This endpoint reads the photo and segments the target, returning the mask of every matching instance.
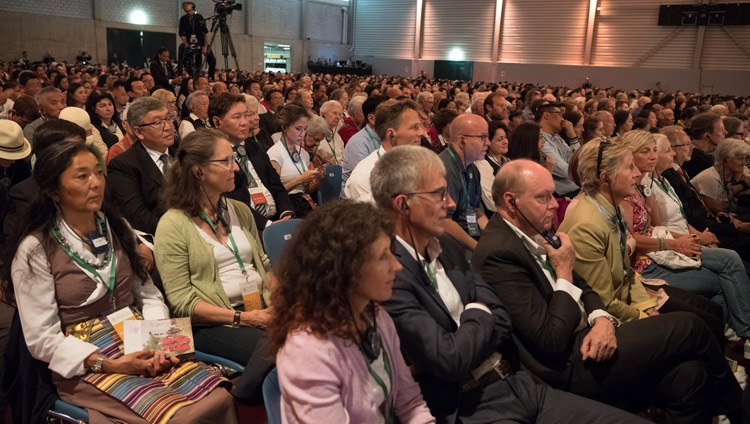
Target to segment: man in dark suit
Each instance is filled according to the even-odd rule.
[[[414,376],[432,413],[442,422],[480,423],[501,422],[573,423],[584,422],[642,422],[638,417],[594,401],[556,390],[534,381],[528,373],[515,371],[511,324],[506,309],[466,260],[464,246],[445,232],[448,208],[455,206],[448,192],[443,163],[433,151],[415,146],[396,147],[382,156],[371,173],[373,196],[379,207],[389,211],[395,220],[394,252],[403,268],[396,276],[392,298],[383,305],[393,319],[401,341],[402,354],[415,370]]]
[[[289,219],[294,217],[293,207],[287,191],[282,183],[278,174],[272,166],[268,155],[252,139],[248,139],[249,131],[249,119],[244,97],[227,93],[223,93],[209,100],[209,118],[213,127],[224,133],[232,145],[239,168],[235,175],[235,189],[227,196],[246,203],[252,211],[260,233],[270,221]]]
[[[153,77],[154,81],[156,87],[160,87],[168,90],[174,92],[174,86],[181,84],[181,77],[177,76],[170,60],[170,51],[165,47],[160,47],[154,61],[153,60],[150,66],[150,72]]]
[[[739,389],[711,332],[696,315],[679,311],[621,324],[607,313],[601,299],[573,269],[576,256],[569,238],[563,233],[558,234],[561,246],[556,249],[538,234],[551,228],[557,205],[554,195],[555,186],[551,174],[536,162],[520,160],[504,165],[493,184],[493,196],[498,212],[490,221],[473,255],[472,263],[506,306],[514,323],[513,331],[522,364],[531,372],[552,386],[636,412],[653,403],[663,409],[672,422],[710,422],[721,399],[735,400],[734,408],[739,407]]]
[[[127,120],[137,140],[133,147],[113,159],[108,165],[107,186],[107,196],[118,208],[134,229],[150,234],[154,234],[160,217],[165,212],[159,201],[159,192],[164,180],[163,175],[170,157],[169,148],[174,144],[174,127],[167,108],[158,100],[152,97],[143,97],[135,101],[128,107]]]

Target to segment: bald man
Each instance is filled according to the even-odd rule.
[[[446,168],[446,177],[449,193],[456,206],[448,210],[448,215],[451,219],[446,225],[446,231],[470,250],[474,250],[481,231],[488,222],[481,201],[480,173],[472,163],[484,157],[490,144],[487,121],[481,116],[473,114],[464,114],[456,118],[451,124],[450,128],[451,140],[448,147],[441,153],[440,157]]]

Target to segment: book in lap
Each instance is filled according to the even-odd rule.
[[[166,357],[195,353],[190,317],[158,320],[128,320],[124,322],[124,352],[127,354],[147,349],[164,352]]]

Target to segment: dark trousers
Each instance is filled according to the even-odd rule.
[[[724,334],[725,315],[723,309],[720,305],[706,297],[672,286],[652,286],[645,284],[643,285],[654,290],[661,288],[669,295],[669,299],[659,310],[660,313],[685,312],[693,313],[702,319],[714,336],[720,346],[724,345],[726,341]]]
[[[245,364],[245,370],[242,375],[234,380],[232,394],[239,400],[251,404],[256,404],[262,402],[262,382],[265,377],[275,365],[275,361],[267,346],[266,331],[253,327],[243,327],[235,328],[224,326],[214,327],[194,327],[193,331],[196,350],[226,358],[241,364]]]
[[[470,424],[499,423],[526,423],[583,424],[587,423],[636,424],[648,422],[627,412],[599,402],[555,389],[535,381],[528,373],[521,371],[505,380],[498,381],[480,390],[462,396],[457,414],[450,417],[437,417],[439,422]]]
[[[648,405],[656,405],[665,411],[668,423],[711,423],[712,416],[721,413],[735,418],[740,412],[740,402],[741,390],[727,364],[722,351],[713,334],[698,316],[683,312],[675,312],[626,323],[616,330],[618,348],[614,357],[605,362],[582,361],[579,352],[580,338],[569,370],[571,378],[570,391],[578,394],[633,411],[639,411]]]

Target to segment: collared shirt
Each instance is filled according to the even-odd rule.
[[[461,228],[468,233],[467,213],[471,213],[478,209],[483,210],[482,204],[481,179],[479,171],[474,164],[470,164],[466,168],[461,161],[461,157],[450,144],[439,156],[446,168],[446,177],[449,193],[456,205],[455,209],[448,211],[448,216],[458,223]]]
[[[438,260],[441,250],[438,239],[434,238],[427,244],[427,253],[430,258],[430,262],[427,262],[423,256],[417,253],[415,249],[402,238],[397,235],[396,240],[402,244],[404,248],[420,265],[430,280],[433,274],[436,280],[433,284],[437,286],[436,291],[447,308],[452,318],[459,327],[460,325],[460,317],[465,309],[480,309],[491,314],[491,312],[486,306],[476,303],[470,303],[464,306],[461,300],[460,295],[446,273],[445,270]]]
[[[160,159],[163,154],[167,154],[169,157],[168,151],[163,152],[159,152],[151,149],[147,147],[142,143],[149,156],[156,165],[162,174],[166,172],[165,165]]]
[[[382,155],[386,153],[382,146],[377,150],[372,153],[360,162],[352,172],[350,177],[347,181],[342,192],[344,198],[358,201],[374,203],[370,182],[370,175],[375,165]]]
[[[531,238],[509,221],[503,218],[505,222],[521,240],[524,245],[535,258],[538,265],[546,276],[549,283],[554,291],[561,291],[567,293],[573,300],[577,302],[581,313],[581,320],[576,331],[580,331],[587,325],[585,320],[586,316],[584,306],[581,300],[582,290],[564,278],[559,278],[553,275],[547,268],[541,264],[547,260],[547,255],[541,243],[541,236],[537,236]],[[607,312],[601,309],[597,309],[590,313],[587,320],[589,325],[593,326],[595,319],[602,316],[610,316]]]
[[[8,119],[8,115],[9,111],[13,108],[14,104],[14,102],[12,99],[8,98],[4,104],[0,106],[0,119]]]
[[[561,195],[578,190],[580,188],[569,178],[568,167],[571,158],[575,150],[580,146],[577,141],[569,146],[562,138],[559,134],[552,135],[542,131],[541,133],[545,141],[542,151],[545,155],[551,157],[554,163],[554,168],[552,172],[555,186],[555,192]]]
[[[372,128],[367,125],[351,137],[344,147],[342,169],[342,193],[344,187],[352,172],[361,161],[381,146],[381,140]]]

